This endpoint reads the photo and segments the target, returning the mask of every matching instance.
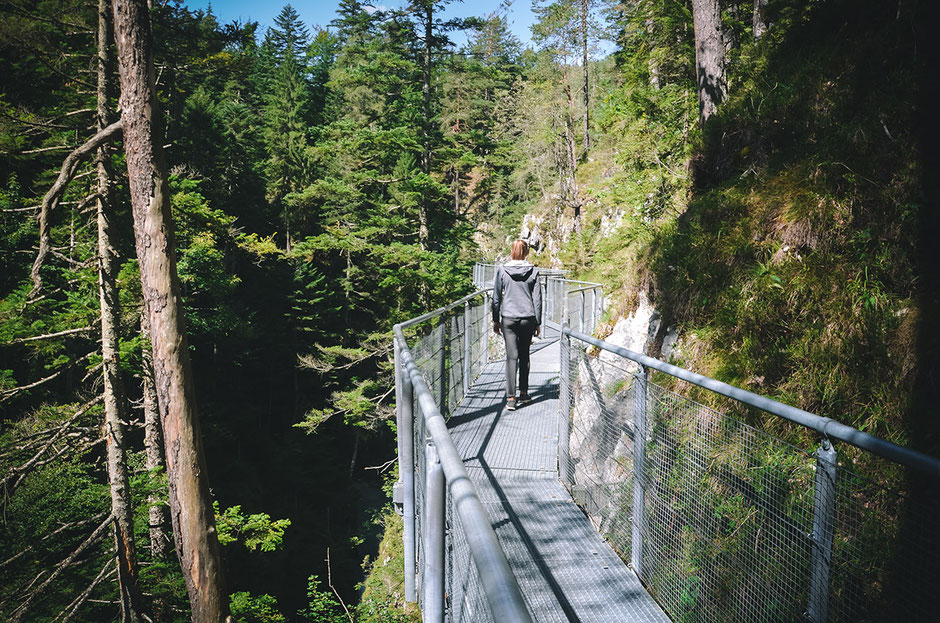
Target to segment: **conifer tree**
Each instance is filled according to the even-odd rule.
[[[288,3],[275,20],[275,24],[266,34],[263,51],[272,57],[273,72],[265,104],[265,135],[268,158],[266,167],[268,182],[267,194],[270,201],[283,207],[282,216],[286,250],[290,252],[292,244],[292,215],[288,204],[281,204],[285,195],[303,189],[311,179],[307,132],[309,120],[310,88],[306,80],[306,56],[308,45],[309,31],[302,23],[296,11]]]
[[[718,0],[692,0],[692,8],[696,56],[696,78],[699,101],[699,122],[704,126],[727,95],[727,83],[725,63],[725,42],[722,32],[720,4]]]

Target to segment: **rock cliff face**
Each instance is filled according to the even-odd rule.
[[[609,524],[624,514],[614,512],[630,506],[632,491],[628,485],[632,473],[633,411],[632,375],[637,369],[636,364],[607,351],[601,351],[596,358],[578,350],[573,354],[572,369],[577,369],[577,377],[572,385],[573,405],[569,451],[572,463],[572,494],[598,528],[604,531],[614,528]],[[618,319],[605,341],[639,353],[646,353],[661,328],[661,316],[642,294],[636,310],[628,316]],[[668,358],[676,344],[676,331],[668,328],[663,346],[663,358]]]

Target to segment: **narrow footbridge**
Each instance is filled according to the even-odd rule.
[[[394,494],[404,520],[405,598],[419,603],[425,621],[716,622],[792,622],[935,621],[940,605],[940,461],[841,424],[592,338],[604,307],[601,285],[566,279],[563,271],[543,271],[543,334],[533,345],[529,405],[506,411],[503,343],[490,332],[488,289],[494,266],[478,263],[473,273],[478,292],[395,328],[396,382],[400,478]],[[792,446],[773,435],[785,419],[802,427],[808,449]],[[727,407],[715,411],[686,396],[719,395]],[[873,481],[860,473],[885,475]]]

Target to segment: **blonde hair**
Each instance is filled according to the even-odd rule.
[[[517,239],[512,243],[510,259],[515,260],[522,260],[526,258],[529,250],[528,244],[523,239]]]

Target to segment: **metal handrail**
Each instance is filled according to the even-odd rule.
[[[531,619],[518,583],[510,568],[508,561],[450,435],[443,416],[409,349],[403,329],[442,315],[486,291],[478,291],[446,306],[394,326],[393,330],[402,369],[407,373],[425,419],[426,426],[437,452],[454,505],[464,529],[470,551],[478,572],[494,621],[529,623]]]
[[[591,284],[582,287],[574,288],[565,292],[568,295],[579,292],[586,291],[594,290],[598,288],[603,286],[599,284]],[[570,281],[566,280],[560,280],[565,282],[572,283]],[[590,283],[588,282],[578,282],[581,283]]]
[[[416,317],[395,325],[396,328],[400,327],[402,329],[408,328],[449,312],[463,304],[482,294],[488,293],[491,289],[480,289],[454,302],[420,316]]]
[[[554,278],[558,281],[565,283],[569,283],[584,284],[585,287],[591,288],[595,287],[599,287],[603,288],[604,286],[603,284],[581,280],[563,279]]]
[[[837,439],[902,465],[922,471],[935,477],[940,477],[940,460],[871,435],[826,417],[820,416],[725,383],[675,366],[625,348],[613,345],[567,327],[563,327],[561,332],[581,341],[631,360],[647,368],[653,369],[793,422],[818,432],[826,439]]]

